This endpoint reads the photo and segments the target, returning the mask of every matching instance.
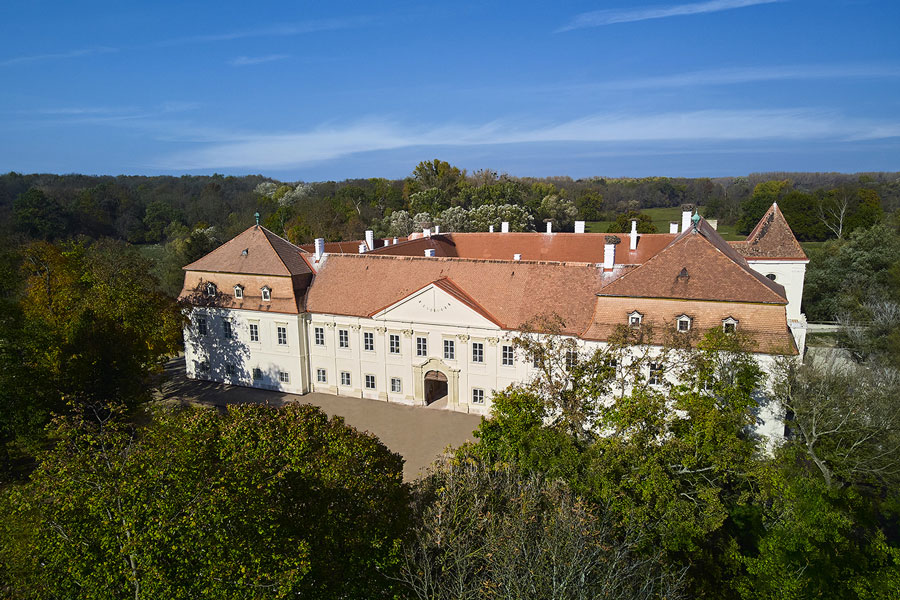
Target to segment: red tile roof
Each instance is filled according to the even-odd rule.
[[[255,225],[196,261],[184,267],[185,271],[195,271],[285,276],[307,274],[311,273],[309,266],[300,256],[300,248],[294,245],[261,226]]]
[[[774,259],[807,260],[806,255],[776,203],[772,204],[745,241],[731,242],[732,246],[744,257],[751,260],[758,259]]]

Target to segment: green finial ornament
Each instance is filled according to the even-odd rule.
[[[694,229],[697,230],[698,228],[699,222],[701,218],[698,212],[695,209],[695,212],[691,219],[692,220]]]
[[[256,226],[259,226],[260,216],[260,215],[257,211],[255,214]]]

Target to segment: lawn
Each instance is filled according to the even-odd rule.
[[[640,212],[650,215],[659,233],[668,233],[669,229],[669,223],[676,220],[680,225],[681,217],[681,211],[680,207],[673,207],[669,208],[654,208],[644,209]],[[727,240],[743,240],[746,236],[737,234],[733,225],[720,225],[718,231],[723,238]],[[595,221],[586,223],[586,232],[604,233],[614,221]],[[700,207],[701,216],[704,211],[704,207]]]

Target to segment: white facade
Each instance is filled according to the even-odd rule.
[[[759,273],[780,284],[785,288],[786,296],[788,303],[786,307],[787,321],[793,335],[801,356],[804,352],[807,329],[806,315],[801,312],[801,308],[806,266],[810,260],[785,259],[748,259],[749,266]]]

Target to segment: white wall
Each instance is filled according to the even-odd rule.
[[[808,260],[748,260],[749,266],[764,276],[775,275],[774,281],[784,286],[788,302],[786,309],[787,320],[796,344],[802,357],[805,351],[806,329],[806,318],[801,309],[806,267]]]

